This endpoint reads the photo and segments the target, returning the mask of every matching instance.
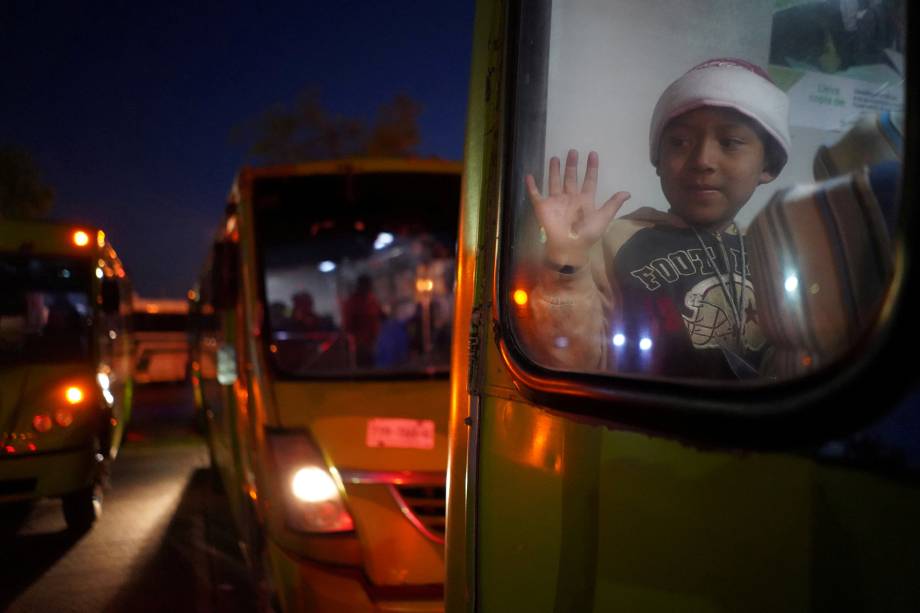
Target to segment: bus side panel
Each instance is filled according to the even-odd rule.
[[[908,610],[920,600],[916,577],[920,569],[919,493],[917,488],[866,473],[823,466],[792,454],[743,454],[702,451],[652,437],[579,424],[515,401],[490,398],[483,410],[479,498],[479,602],[483,611],[525,610],[724,611],[826,610],[835,605],[847,610]]]

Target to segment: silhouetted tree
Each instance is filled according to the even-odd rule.
[[[379,107],[375,123],[369,129],[364,120],[328,111],[323,105],[319,92],[315,87],[300,92],[292,106],[275,105],[253,120],[236,127],[231,134],[231,141],[248,147],[248,154],[257,161],[267,163],[286,163],[322,159],[332,159],[351,156],[394,156],[401,157],[414,155],[420,138],[417,121],[421,108],[409,95],[401,94]]]
[[[19,148],[11,146],[0,146],[0,218],[21,219],[33,219],[45,217],[52,208],[54,197],[54,190],[42,182],[36,164],[29,153]]]
[[[376,123],[373,128],[367,143],[366,149],[367,155],[378,156],[409,156],[414,154],[419,143],[419,134],[417,121],[421,111],[421,106],[406,94],[399,94],[389,103],[384,104],[379,108]]]

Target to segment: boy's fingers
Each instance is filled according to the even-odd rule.
[[[628,192],[622,191],[616,193],[609,199],[604,204],[598,211],[598,215],[603,223],[605,228],[615,216],[623,205],[631,196]]]
[[[586,171],[582,188],[582,193],[587,194],[593,194],[596,190],[598,174],[598,156],[596,152],[590,151],[588,157]]]
[[[549,170],[548,193],[549,196],[555,196],[561,194],[562,190],[560,167],[560,159],[554,156],[550,159]]]
[[[536,206],[542,199],[541,195],[537,187],[533,176],[528,174],[525,178],[525,183],[527,191],[533,205]]]
[[[578,152],[574,149],[570,149],[567,155],[565,168],[564,191],[568,194],[573,194],[577,193],[577,176]]]

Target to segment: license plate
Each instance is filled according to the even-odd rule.
[[[366,446],[376,448],[394,448],[433,449],[435,442],[435,425],[433,420],[419,420],[395,418],[374,418],[367,421]]]

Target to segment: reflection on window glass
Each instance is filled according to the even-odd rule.
[[[875,319],[893,274],[891,234],[897,217],[903,130],[903,3],[893,1],[736,3],[720,0],[651,3],[636,0],[616,3],[554,2],[544,18],[549,20],[545,84],[522,68],[519,117],[543,117],[539,123],[521,121],[512,181],[517,209],[505,298],[520,345],[536,362],[555,369],[718,380],[767,380],[805,375],[843,355]]]
[[[0,255],[0,331],[0,361],[4,364],[75,360],[89,357],[92,314],[88,294],[90,283],[88,262],[62,258],[45,258],[14,255]]]
[[[269,335],[269,355],[275,367],[288,376],[403,374],[447,372],[453,307],[457,208],[459,203],[459,174],[380,173],[350,175],[315,175],[258,182],[256,188],[257,225],[262,254]]]

